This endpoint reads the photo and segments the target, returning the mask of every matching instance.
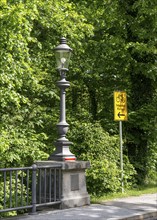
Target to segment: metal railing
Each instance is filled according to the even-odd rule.
[[[23,209],[31,209],[32,214],[36,213],[37,207],[52,205],[61,203],[61,166],[57,165],[49,166],[38,166],[34,164],[30,167],[16,168],[6,168],[0,169],[0,213],[4,212],[15,211]]]

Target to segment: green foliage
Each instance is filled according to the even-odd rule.
[[[139,0],[135,1],[98,1],[91,2],[90,0],[77,3],[78,8],[88,19],[94,27],[94,36],[87,39],[84,61],[81,62],[81,71],[80,76],[83,80],[82,84],[86,86],[87,90],[81,90],[82,94],[80,96],[80,87],[78,90],[76,101],[79,100],[78,95],[82,98],[88,97],[89,103],[82,102],[82,109],[89,111],[91,115],[90,120],[99,120],[103,128],[111,134],[117,134],[118,130],[116,125],[113,121],[113,90],[126,90],[128,98],[128,104],[129,120],[124,126],[124,134],[127,142],[125,142],[129,159],[136,169],[137,173],[137,179],[139,183],[143,183],[146,179],[149,172],[155,166],[150,166],[149,158],[153,148],[155,151],[156,141],[154,138],[157,134],[154,128],[154,121],[156,116],[157,74],[157,54],[156,45],[157,23],[156,14],[157,6],[155,1],[143,1]],[[153,143],[150,148],[150,142]]]
[[[9,172],[7,173],[6,174],[5,191],[5,205],[4,202],[4,184],[2,175],[0,173],[0,208],[3,209],[4,207],[8,208],[11,206],[13,207],[20,206],[20,204],[23,204],[23,206],[27,205],[27,201],[26,201],[28,190],[30,193],[30,189],[27,189],[25,185],[21,183],[21,178],[22,174],[24,179],[25,177],[25,173],[21,174],[22,173],[18,172],[18,178],[16,178],[16,175],[14,171],[12,173],[12,179],[10,180]],[[2,217],[13,216],[17,215],[16,211],[12,211],[10,212],[2,213],[0,214],[0,218]]]
[[[67,79],[71,82],[71,87],[67,93],[67,104],[68,122],[72,125],[69,137],[74,143],[73,151],[79,159],[91,160],[91,169],[87,171],[89,191],[97,193],[115,191],[119,190],[120,186],[119,159],[118,128],[117,123],[113,121],[113,90],[123,90],[127,91],[129,119],[124,125],[125,151],[124,159],[125,165],[125,184],[127,188],[134,183],[135,168],[137,172],[136,179],[141,183],[155,177],[157,162],[156,148],[157,144],[157,132],[154,128],[156,115],[157,97],[157,51],[156,47],[157,25],[156,13],[157,7],[155,0],[120,1],[116,0],[109,1],[103,0],[85,0],[81,1],[71,0],[34,0],[30,1],[22,0],[1,0],[0,5],[0,25],[1,29],[0,48],[0,167],[19,166],[29,165],[35,160],[46,159],[54,148],[52,144],[57,137],[56,126],[59,116],[59,91],[55,85],[60,76],[55,69],[54,47],[58,44],[61,36],[67,37],[68,43],[74,50]],[[92,183],[96,183],[97,187]]]
[[[87,24],[84,16],[77,13],[73,4],[66,1],[48,1],[44,2],[35,0],[31,1],[15,1],[10,0],[4,1],[0,9],[0,25],[1,29],[0,48],[1,53],[0,60],[0,123],[0,127],[1,131],[0,136],[1,143],[0,150],[0,166],[2,167],[30,165],[34,160],[45,159],[49,158],[47,153],[52,153],[53,149],[52,143],[56,137],[55,126],[58,119],[58,91],[56,92],[55,84],[57,80],[54,62],[54,56],[53,49],[58,42],[60,36],[64,34],[64,36],[70,36],[69,40],[74,42],[82,39],[86,33],[92,33],[92,26]],[[76,24],[74,29],[71,35],[71,27]],[[82,30],[80,35],[80,29]]]
[[[147,165],[147,174],[146,178],[145,183],[152,183],[156,184],[157,180],[157,174],[156,176],[157,172],[157,144],[155,143],[149,143],[148,148],[149,146],[149,156],[148,154],[149,159]]]
[[[118,136],[111,136],[106,132],[102,128],[99,123],[83,123],[79,122],[72,124],[72,130],[70,133],[70,139],[73,140],[74,144],[72,148],[73,153],[75,154],[78,160],[88,160],[91,164],[91,168],[87,172],[87,184],[89,192],[92,194],[100,195],[104,193],[115,192],[119,191],[121,187],[120,169],[119,154],[120,156],[119,147],[119,140]],[[125,188],[130,187],[133,183],[135,172],[133,166],[129,162],[126,156],[125,158],[124,163],[124,178]]]
[[[1,145],[0,148],[0,158],[1,164],[0,162],[1,167],[13,167],[26,166],[30,165],[35,161],[41,159],[47,159],[48,156],[49,155],[43,152],[45,147],[44,143],[43,145],[43,141],[45,138],[45,134],[42,134],[38,135],[29,130],[29,132],[23,129],[22,130],[18,130],[17,128],[10,127],[9,129],[3,130],[0,136]]]

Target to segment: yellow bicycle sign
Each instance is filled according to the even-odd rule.
[[[119,121],[127,121],[127,97],[126,92],[122,91],[114,91],[114,120]]]

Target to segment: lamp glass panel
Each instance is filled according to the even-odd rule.
[[[71,54],[71,51],[69,50],[56,50],[55,52],[57,67],[59,69],[64,68],[68,68]]]

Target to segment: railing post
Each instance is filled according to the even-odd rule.
[[[35,164],[33,164],[32,167],[33,168],[32,171],[32,213],[29,213],[33,215],[34,214],[36,214],[36,175],[37,171],[36,173],[37,169],[37,165]]]

